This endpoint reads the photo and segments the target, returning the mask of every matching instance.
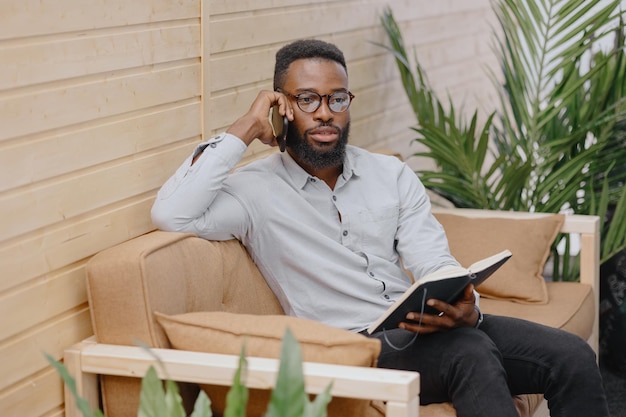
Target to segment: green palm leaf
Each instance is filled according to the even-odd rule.
[[[475,111],[467,122],[455,112],[454,103],[444,106],[428,83],[427,77],[415,55],[415,68],[412,72],[399,27],[389,9],[380,17],[390,43],[386,48],[395,55],[403,84],[417,120],[415,141],[424,148],[414,155],[432,158],[437,164],[437,171],[417,171],[425,186],[461,207],[557,212],[566,209],[581,213],[593,213],[601,205],[626,209],[623,190],[626,183],[626,62],[624,43],[623,12],[618,9],[621,0],[598,0],[501,0],[493,4],[501,35],[493,45],[500,61],[501,74],[489,74],[499,90],[500,111],[489,116],[485,124],[479,127]],[[602,240],[611,240],[602,248],[610,252],[626,247],[623,227],[610,225],[603,229]],[[615,47],[608,51],[595,51],[594,44],[608,36],[615,36]],[[626,222],[620,211],[615,218]],[[615,159],[624,163],[612,164]]]

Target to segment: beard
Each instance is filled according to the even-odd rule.
[[[332,148],[325,150],[320,150],[313,147],[306,139],[311,129],[305,131],[303,136],[291,124],[287,132],[286,140],[286,144],[301,162],[315,169],[322,169],[337,166],[343,164],[349,133],[350,123],[349,121],[343,130],[338,127],[330,124],[323,124],[320,126],[331,126],[337,129],[339,133],[339,139]]]

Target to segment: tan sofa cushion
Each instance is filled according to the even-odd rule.
[[[449,213],[436,213],[435,215],[446,231],[451,252],[463,266],[468,266],[476,261],[506,249],[510,250],[513,254],[512,258],[487,280],[476,289],[483,297],[526,303],[544,304],[548,302],[548,294],[543,275],[544,265],[550,253],[551,245],[564,221],[564,215],[554,215],[533,219],[471,218]]]
[[[290,329],[300,344],[304,361],[357,366],[375,366],[381,348],[379,340],[328,326],[314,321],[281,315],[266,315],[262,316],[221,312],[200,312],[169,316],[155,312],[156,319],[163,327],[172,346],[177,349],[193,351],[238,355],[245,342],[247,355],[253,357],[279,358],[282,341],[286,328]],[[372,407],[370,401],[339,398],[334,398],[329,405],[328,411],[330,416],[354,416],[379,415],[377,409]],[[269,391],[251,390],[247,417],[264,416],[269,398]],[[214,411],[219,414],[223,413],[225,395],[228,388],[204,385],[202,387],[210,397]]]
[[[329,326],[315,321],[282,315],[261,315],[235,314],[224,312],[199,312],[176,315],[167,315],[155,312],[156,319],[164,329],[173,347],[177,349],[224,354],[239,354],[244,343],[249,356],[272,358],[279,358],[282,339],[288,327],[301,345],[303,361],[370,367],[375,366],[381,348],[379,340],[366,337],[362,335]]]
[[[87,286],[94,330],[99,342],[127,345],[133,345],[138,340],[153,347],[169,347],[166,337],[151,315],[154,310],[169,314],[179,314],[195,311],[223,311],[252,314],[283,314],[282,309],[257,268],[240,242],[233,240],[220,242],[204,240],[189,234],[162,232],[158,231],[144,235],[103,251],[91,258],[87,266]]]
[[[480,304],[483,312],[490,314],[520,318],[553,327],[563,329],[579,336],[586,340],[591,336],[595,314],[594,309],[594,293],[589,285],[571,282],[547,282],[547,289],[550,303],[541,305],[527,305],[492,299],[481,299]]]

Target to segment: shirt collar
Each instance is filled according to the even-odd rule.
[[[296,185],[301,189],[305,186],[310,179],[314,177],[309,174],[301,167],[300,167],[287,151],[280,154],[285,169]],[[344,160],[342,176],[346,182],[354,175],[359,176],[363,168],[359,162],[359,156],[352,145],[347,145],[346,150],[346,155]]]

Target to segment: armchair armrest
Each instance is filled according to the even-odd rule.
[[[415,372],[304,362],[303,367],[306,391],[312,394],[319,394],[332,381],[332,396],[387,401],[387,417],[418,417],[419,407],[419,374]],[[86,398],[92,407],[98,403],[97,375],[112,375],[142,378],[152,364],[161,378],[166,378],[154,357],[143,348],[130,346],[99,344],[91,337],[65,350],[64,362],[70,373],[76,380],[78,394]],[[238,356],[195,352],[167,349],[153,349],[152,353],[158,357],[165,368],[169,378],[176,381],[230,386],[239,361]],[[250,388],[269,389],[273,387],[278,374],[279,360],[275,359],[248,357],[248,367],[246,385]],[[65,390],[66,413],[67,417],[79,417],[80,413],[70,392]]]

